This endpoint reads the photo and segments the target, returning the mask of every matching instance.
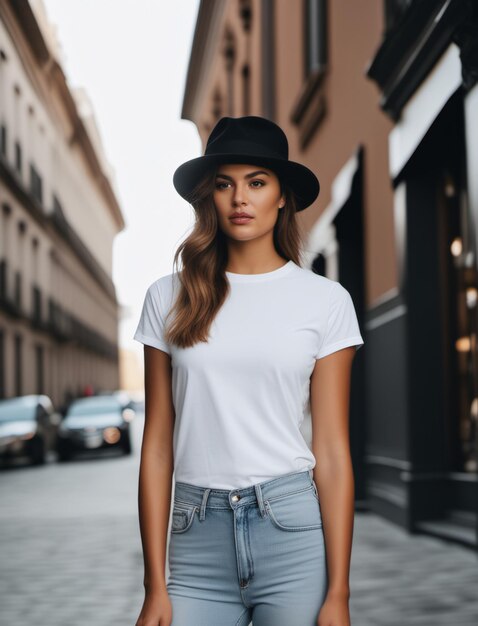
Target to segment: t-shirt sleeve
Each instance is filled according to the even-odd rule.
[[[321,345],[314,359],[319,359],[343,348],[351,346],[355,346],[357,350],[365,343],[361,335],[353,302],[349,293],[338,281],[331,289],[326,331]]]
[[[162,306],[158,285],[156,280],[147,290],[144,300],[139,322],[133,338],[142,343],[159,349],[171,355],[171,348],[164,338],[165,315]]]

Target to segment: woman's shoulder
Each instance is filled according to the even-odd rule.
[[[310,269],[297,266],[297,277],[306,287],[323,296],[339,295],[345,289],[340,282],[336,280],[317,273]]]
[[[173,272],[154,279],[148,286],[147,291],[152,299],[161,302],[165,302],[171,299],[175,291],[175,287],[178,285],[179,281],[177,272]]]
[[[150,286],[154,285],[160,288],[166,288],[172,286],[177,279],[177,272],[173,272],[159,277],[152,282]]]

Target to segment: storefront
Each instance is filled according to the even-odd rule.
[[[370,380],[374,381],[374,399],[368,407],[373,438],[366,458],[368,498],[373,508],[405,525],[410,530],[446,537],[470,546],[477,547],[478,457],[478,287],[477,238],[478,193],[476,187],[478,126],[477,85],[477,21],[476,8],[465,2],[437,2],[433,14],[412,2],[385,39],[367,71],[382,89],[382,109],[397,122],[389,137],[390,180],[393,185],[396,246],[400,278],[399,288],[367,322],[375,337]],[[381,368],[391,350],[395,357],[394,371]],[[399,37],[410,43],[399,48],[394,44]],[[388,414],[387,429],[380,427],[383,414]]]

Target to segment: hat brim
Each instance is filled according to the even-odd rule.
[[[320,184],[316,175],[307,167],[291,160],[277,159],[270,157],[253,156],[244,154],[224,154],[204,155],[190,160],[179,166],[173,174],[173,183],[176,190],[187,201],[193,189],[212,166],[223,163],[239,163],[261,165],[274,171],[282,181],[290,187],[296,196],[298,206],[297,211],[303,210],[312,204],[318,197],[320,190]]]

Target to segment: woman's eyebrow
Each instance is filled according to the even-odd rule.
[[[244,178],[250,178],[259,174],[264,174],[268,176],[270,175],[266,172],[262,170],[258,170],[256,171],[255,171],[245,175]],[[233,180],[234,179],[230,176],[223,174],[219,173],[215,176],[218,177],[224,178],[229,180]]]

